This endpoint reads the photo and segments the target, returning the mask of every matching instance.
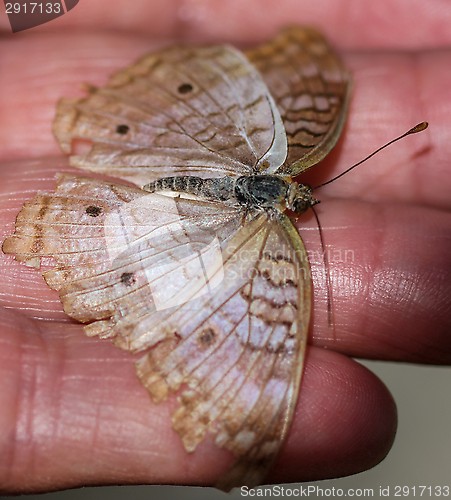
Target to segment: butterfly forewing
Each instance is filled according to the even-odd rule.
[[[74,100],[64,99],[59,103],[53,129],[64,151],[70,153],[74,142],[83,139],[93,143],[87,154],[70,157],[73,165],[131,181],[141,187],[151,181],[165,176],[192,175],[207,177],[250,174],[262,158],[266,159],[265,165],[279,166],[286,158],[286,140],[282,122],[267,88],[256,70],[240,52],[229,46],[199,48],[173,47],[145,57],[137,63],[113,76],[105,87],[98,88],[90,87],[88,97]]]
[[[283,31],[272,40],[246,52],[247,57],[259,70],[277,105],[285,127],[288,143],[288,154],[284,164],[277,172],[295,176],[323,159],[335,145],[341,132],[346,115],[350,86],[350,76],[340,59],[334,52],[322,35],[313,29],[305,28],[291,28]]]

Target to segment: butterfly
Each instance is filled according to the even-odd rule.
[[[351,76],[322,35],[313,29],[294,27],[280,32],[273,40],[243,52],[227,45],[198,47],[173,46],[148,55],[113,76],[103,88],[89,87],[86,98],[60,100],[52,129],[64,152],[70,154],[71,164],[104,177],[59,176],[54,192],[37,194],[19,213],[14,234],[5,240],[2,251],[29,265],[39,267],[41,257],[52,257],[56,265],[43,273],[48,285],[59,292],[66,314],[82,323],[88,335],[111,339],[118,347],[143,354],[136,366],[137,374],[155,402],[163,401],[171,394],[177,394],[179,404],[172,416],[173,427],[190,453],[209,433],[218,445],[234,453],[237,460],[217,485],[222,488],[261,483],[280,449],[289,428],[299,391],[311,312],[311,282],[307,255],[302,241],[287,212],[302,213],[316,203],[311,188],[292,179],[323,159],[337,142],[346,118]]]

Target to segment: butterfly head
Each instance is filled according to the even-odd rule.
[[[309,185],[299,184],[295,182],[291,182],[287,193],[287,197],[286,202],[287,208],[299,214],[303,213],[313,206],[319,203],[319,200],[313,197],[312,193],[312,189]]]

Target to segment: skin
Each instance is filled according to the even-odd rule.
[[[378,12],[366,11],[347,17],[348,1],[280,2],[264,11],[257,1],[201,2],[135,2],[135,11],[128,11],[125,0],[115,2],[116,10],[109,13],[104,0],[80,5],[63,18],[28,32],[11,35],[4,16],[0,52],[0,81],[1,240],[13,231],[14,218],[23,202],[40,189],[51,189],[56,171],[72,171],[60,154],[50,128],[56,100],[62,96],[81,95],[80,82],[102,84],[110,73],[164,42],[176,39],[249,42],[265,39],[286,23],[315,24],[332,40],[353,74],[354,86],[348,121],[338,147],[320,164],[301,179],[314,185],[326,181],[382,144],[424,119],[431,123],[428,131],[408,138],[336,182],[314,193],[322,202],[318,210],[327,246],[335,252],[329,259],[334,329],[328,325],[323,261],[313,256],[314,309],[306,367],[296,414],[286,443],[267,481],[300,481],[340,476],[367,469],[382,460],[391,447],[396,427],[395,404],[382,382],[349,356],[423,363],[450,364],[451,358],[450,324],[451,180],[451,131],[449,110],[451,79],[449,29],[451,6],[444,0],[433,10],[420,0],[378,2]],[[154,406],[134,374],[133,356],[99,340],[86,338],[79,327],[65,317],[56,293],[48,289],[37,270],[29,269],[1,254],[0,343],[0,489],[4,492],[40,492],[91,484],[145,483],[210,484],[227,468],[231,458],[208,441],[200,445],[195,455],[187,455],[169,423],[174,400]],[[308,251],[320,251],[314,217],[308,213],[297,221]],[[338,258],[350,249],[354,253],[349,261]]]

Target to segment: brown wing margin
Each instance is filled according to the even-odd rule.
[[[312,28],[291,27],[284,30],[272,40],[246,52],[247,57],[259,70],[276,102],[285,126],[289,148],[286,161],[276,173],[281,174],[296,175],[314,165],[324,158],[335,145],[343,128],[348,106],[350,86],[350,76],[340,59],[334,52],[322,35]]]

